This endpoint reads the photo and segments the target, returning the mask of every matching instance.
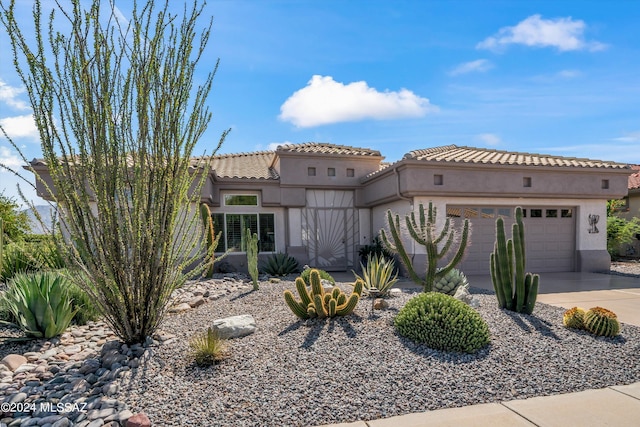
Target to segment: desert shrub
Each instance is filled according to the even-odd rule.
[[[62,275],[52,272],[20,273],[16,275],[9,281],[7,290],[3,295],[3,304],[7,307],[17,326],[24,331],[27,336],[49,338],[56,336],[66,330],[75,314],[68,291],[69,283]]]
[[[374,288],[378,291],[380,295],[387,295],[392,286],[398,281],[397,277],[398,273],[393,274],[395,267],[394,262],[385,258],[384,256],[368,255],[366,265],[361,263],[362,271],[362,276],[355,274],[356,278],[363,281],[364,287],[367,290]]]
[[[593,307],[584,314],[584,329],[598,336],[613,337],[619,334],[620,329],[620,325],[618,320],[616,314],[609,310],[601,307]]]
[[[578,307],[574,307],[564,312],[563,317],[563,325],[568,328],[577,329],[584,329],[584,317],[585,313],[584,309]]]
[[[214,364],[219,361],[223,360],[227,355],[227,345],[226,340],[220,338],[218,331],[210,327],[209,327],[207,331],[196,334],[189,342],[189,346],[192,352],[192,356],[195,360],[196,364],[202,366],[209,366]]]
[[[268,257],[261,266],[261,271],[272,276],[284,276],[290,274],[297,273],[299,270],[299,264],[296,259],[284,253],[277,253]]]
[[[431,348],[439,350],[460,352],[473,353],[487,345],[490,340],[490,335],[488,325],[476,311],[464,303],[444,294],[433,292],[421,294],[413,298],[400,310],[395,320],[395,326],[399,334],[415,342],[424,344]]]
[[[335,285],[335,279],[327,272],[323,270],[319,269],[306,268],[302,272],[300,276],[303,280],[306,285],[310,286],[311,282],[310,281],[310,277],[311,271],[315,270],[318,271],[319,276],[321,280],[326,280],[330,282]]]
[[[4,246],[3,255],[2,270],[0,273],[0,280],[7,282],[8,281],[19,273],[25,273],[34,272],[40,270],[41,266],[40,262],[34,254],[30,253],[30,245],[23,242],[19,243],[14,242]]]
[[[607,219],[607,249],[614,260],[624,255],[621,251],[625,246],[633,242],[633,238],[640,233],[640,219],[635,217],[629,220],[615,216],[609,216]]]
[[[69,282],[68,285],[68,292],[72,302],[72,306],[75,312],[72,322],[78,325],[84,325],[90,321],[97,321],[101,317],[99,312],[89,295],[84,290],[73,283]]]

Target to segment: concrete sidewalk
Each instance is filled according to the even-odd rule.
[[[458,427],[463,426],[486,427],[519,427],[536,426],[540,427],[595,426],[636,427],[640,424],[640,382],[624,386],[618,386],[567,394],[532,398],[446,409],[411,414],[370,421],[359,421],[352,423],[335,424],[330,427],[430,427],[437,426]]]
[[[486,427],[536,426],[540,427],[595,426],[635,427],[640,425],[640,382],[632,384],[565,394],[452,408],[416,413],[376,420],[331,425],[331,427],[392,427],[463,426]],[[640,279],[632,277],[590,273],[542,273],[538,302],[566,308],[577,306],[587,309],[597,305],[614,311],[621,322],[640,326]],[[469,276],[470,286],[494,290],[489,276]],[[411,286],[410,282],[404,282],[400,287]]]

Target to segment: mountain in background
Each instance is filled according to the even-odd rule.
[[[34,234],[47,234],[51,229],[53,221],[53,208],[49,205],[38,205],[33,207],[38,213],[41,219],[43,224],[39,222],[34,211],[30,208],[23,211],[27,213],[29,218],[33,235]],[[46,228],[42,228],[44,224]]]

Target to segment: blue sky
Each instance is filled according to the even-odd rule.
[[[208,2],[204,15],[214,17],[212,36],[202,68],[208,71],[219,57],[221,62],[208,103],[215,116],[196,153],[213,150],[223,129],[232,128],[220,153],[266,150],[283,143],[323,142],[379,149],[389,162],[397,160],[410,150],[450,144],[640,163],[640,2],[630,1],[356,1],[323,1],[228,0]],[[29,159],[41,155],[25,94],[12,67],[0,67],[0,122],[20,145]],[[4,140],[0,140],[0,161],[14,166],[20,164],[15,152]],[[0,172],[0,191],[15,195],[15,181],[7,172]],[[0,52],[6,65],[10,60],[6,34],[0,31]],[[114,1],[125,18],[130,11],[129,1]],[[18,1],[28,19],[30,1]]]

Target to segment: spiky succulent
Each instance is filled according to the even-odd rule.
[[[294,273],[299,272],[299,265],[297,260],[289,255],[284,253],[276,253],[266,259],[260,269],[265,273],[274,276],[283,276]]]
[[[584,316],[584,326],[586,330],[598,336],[613,337],[619,334],[620,328],[619,322],[615,313],[607,309],[600,307],[593,307],[586,312]]]
[[[584,320],[585,310],[581,308],[577,307],[573,307],[565,312],[563,315],[563,323],[567,328],[580,329],[584,329]]]
[[[468,288],[469,286],[468,280],[466,276],[460,270],[453,268],[444,276],[438,279],[434,283],[433,290],[442,293],[453,296],[458,288],[458,287],[462,286]]]
[[[206,332],[201,332],[192,337],[189,342],[189,346],[192,352],[192,356],[195,360],[196,364],[203,366],[212,365],[228,356],[228,350],[226,340],[222,339],[216,329],[209,327]]]
[[[490,332],[487,324],[474,309],[450,296],[434,292],[421,294],[411,299],[400,311],[395,320],[395,326],[399,333],[415,342],[424,344],[433,349],[458,352],[473,353],[487,345],[490,340]]]

